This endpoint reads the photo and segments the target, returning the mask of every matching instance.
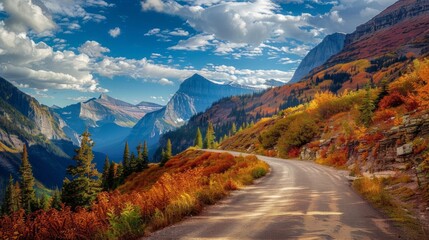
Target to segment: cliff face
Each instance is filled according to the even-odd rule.
[[[311,71],[315,68],[320,66],[326,62],[330,57],[336,54],[342,50],[344,46],[345,34],[339,33],[334,33],[334,34],[326,36],[323,41],[310,51],[304,58],[295,72],[292,78],[289,83],[294,83],[299,81]]]
[[[357,27],[355,32],[347,35],[345,42],[346,46],[347,46],[359,40],[368,35],[372,34],[377,31],[387,28],[406,20],[417,17],[421,15],[426,14],[429,10],[429,2],[425,0],[401,0],[386,9],[378,15],[366,23],[361,25]]]
[[[338,54],[334,56],[325,64],[322,69],[328,67],[332,66],[338,63],[343,63],[366,58],[366,59],[375,57],[390,53],[395,53],[399,55],[405,55],[408,53],[413,53],[416,55],[425,55],[429,53],[429,1],[425,0],[400,0],[366,23],[358,27],[355,32],[346,36],[344,49]]]
[[[48,107],[42,105],[38,103],[35,99],[19,90],[9,82],[2,78],[0,78],[0,99],[9,105],[31,121],[35,125],[32,133],[37,133],[39,132],[49,139],[66,139],[65,135],[60,128],[53,114]]]

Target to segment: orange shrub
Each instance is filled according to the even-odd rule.
[[[137,238],[142,234],[144,225],[150,231],[163,227],[178,221],[185,216],[196,213],[201,210],[204,203],[212,203],[232,190],[237,189],[239,185],[251,183],[255,176],[259,177],[263,175],[255,175],[254,171],[265,173],[269,169],[267,164],[251,156],[247,157],[234,157],[229,154],[194,151],[187,151],[172,158],[163,168],[152,166],[147,170],[127,180],[138,181],[152,175],[158,178],[146,182],[146,185],[125,184],[118,189],[133,187],[133,189],[121,194],[117,189],[113,192],[103,192],[99,194],[96,202],[88,209],[79,209],[73,212],[68,206],[60,210],[39,211],[26,215],[23,210],[16,212],[10,216],[0,217],[0,239],[78,239]],[[111,224],[112,219],[118,219],[124,211],[129,211],[129,209],[138,209],[138,225],[141,229],[135,232],[126,232],[116,231],[117,226]]]
[[[390,120],[394,117],[396,116],[396,111],[388,109],[384,109],[376,112],[375,113],[373,117],[373,122],[378,123],[382,123]]]

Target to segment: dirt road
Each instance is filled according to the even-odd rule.
[[[395,239],[399,237],[395,229],[376,211],[365,201],[353,191],[343,173],[330,168],[305,161],[295,161],[257,156],[271,165],[271,173],[256,184],[234,193],[218,204],[207,208],[201,215],[192,217],[180,223],[154,233],[147,239],[384,239]],[[235,155],[240,153],[229,152]]]

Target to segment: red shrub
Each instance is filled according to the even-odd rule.
[[[394,107],[397,107],[403,104],[404,102],[404,96],[398,92],[397,91],[393,91],[388,95],[383,98],[379,103],[379,107],[382,109],[386,109]]]
[[[296,158],[298,157],[300,153],[300,149],[298,147],[295,147],[291,148],[288,152],[288,157],[291,158]]]

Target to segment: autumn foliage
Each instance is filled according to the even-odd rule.
[[[124,186],[113,192],[103,192],[98,195],[97,200],[89,209],[81,208],[74,212],[68,207],[64,207],[60,210],[52,209],[48,211],[43,210],[26,215],[23,210],[0,219],[0,239],[115,239],[119,238],[126,239],[140,237],[146,232],[161,228],[178,221],[186,216],[199,212],[205,204],[211,204],[227,194],[230,190],[234,190],[245,184],[250,184],[254,178],[263,176],[269,170],[267,165],[253,156],[243,157],[234,157],[230,154],[205,152],[189,150],[179,155],[174,157],[162,168],[157,165],[152,166],[144,172],[130,176]],[[150,175],[149,180],[143,183],[134,184],[133,182]]]

